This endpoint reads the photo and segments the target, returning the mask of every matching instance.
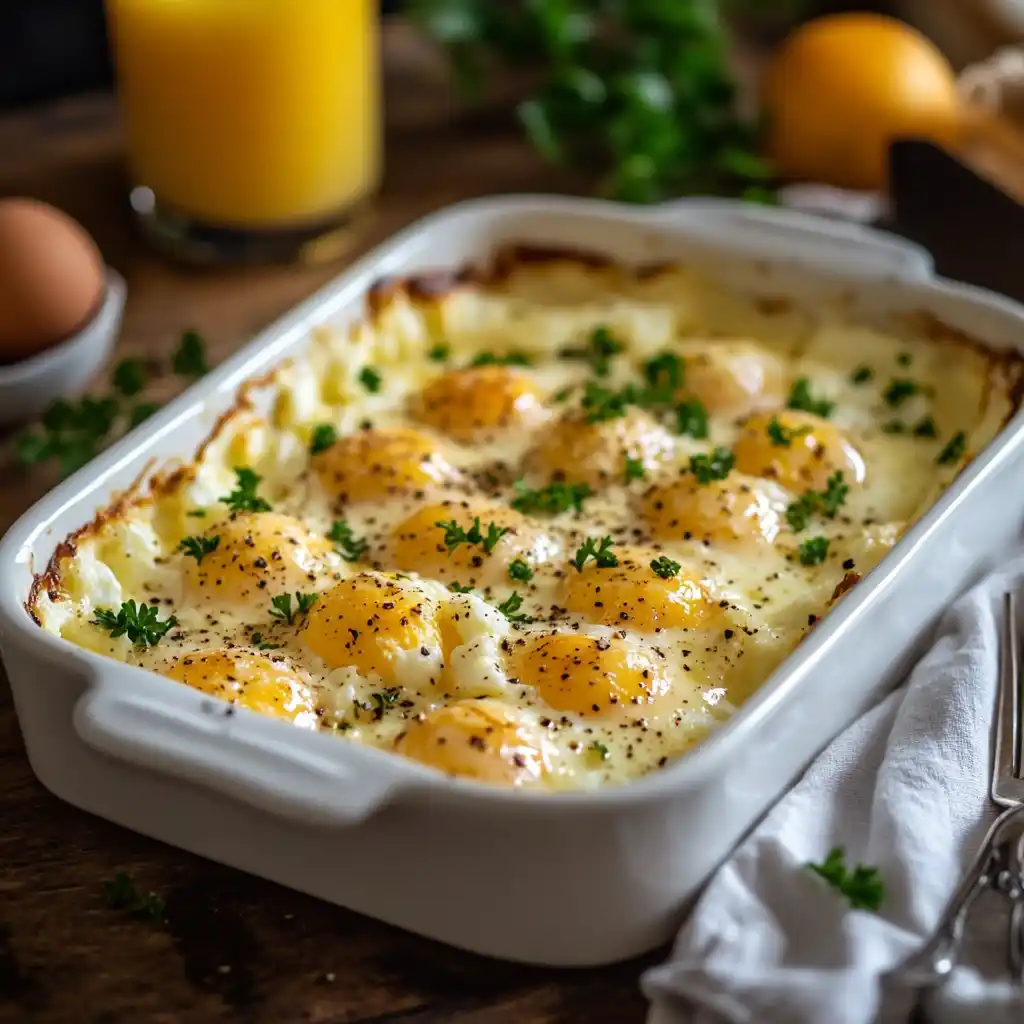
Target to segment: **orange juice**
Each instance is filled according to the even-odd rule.
[[[214,226],[248,229],[280,228],[326,221],[352,207],[377,187],[380,160],[380,108],[378,78],[378,0],[106,0],[132,184],[150,189],[157,204],[179,216]]]

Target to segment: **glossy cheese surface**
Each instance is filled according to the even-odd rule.
[[[60,547],[34,591],[29,609],[43,628],[89,650],[158,672],[214,698],[417,761],[431,769],[487,785],[559,791],[627,782],[685,754],[755,692],[849,587],[873,569],[1015,409],[1021,364],[924,319],[859,324],[837,304],[804,310],[785,300],[734,294],[680,266],[641,272],[552,255],[430,290],[393,281],[351,328],[318,327],[301,354],[252,387],[184,471],[160,476],[103,513]]]

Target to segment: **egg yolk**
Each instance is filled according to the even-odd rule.
[[[783,410],[774,415],[762,414],[752,417],[746,422],[734,447],[735,465],[742,473],[774,479],[792,491],[825,490],[829,477],[841,471],[847,484],[863,482],[865,475],[865,465],[859,453],[836,426],[812,414],[790,410]]]
[[[683,566],[675,575],[664,578],[656,573],[650,564],[658,554],[637,549],[617,549],[618,566],[600,568],[595,561],[586,562],[581,573],[572,564],[566,568],[563,586],[563,602],[566,609],[592,623],[646,632],[662,629],[696,629],[717,609],[703,583]]]
[[[240,514],[206,530],[204,539],[217,545],[199,559],[184,557],[185,586],[188,596],[201,600],[214,600],[237,604],[269,604],[272,595],[306,589],[317,576],[318,559],[329,551],[326,541],[312,537],[299,521],[290,516],[269,512]]]
[[[545,432],[543,440],[527,455],[525,468],[542,475],[547,479],[585,483],[595,487],[611,482],[623,482],[627,459],[639,460],[647,471],[655,469],[660,458],[673,447],[672,437],[646,413],[632,408],[625,416],[598,423],[588,423],[584,414],[579,411],[570,412]]]
[[[517,644],[511,657],[511,668],[520,683],[533,687],[545,704],[557,711],[574,712],[582,716],[601,717],[648,704],[667,690],[667,684],[661,667],[654,654],[616,640],[582,635],[557,634],[532,638]]]
[[[260,713],[282,718],[302,724],[313,724],[316,720],[314,704],[310,690],[296,674],[265,656],[224,650],[182,655],[167,672],[171,678],[209,695]]]
[[[752,541],[773,542],[780,529],[780,506],[759,489],[758,481],[733,473],[728,478],[702,485],[692,476],[683,476],[669,483],[654,486],[644,493],[641,507],[642,515],[656,537],[668,540],[693,540],[715,543],[730,543]]]
[[[783,406],[785,396],[785,373],[782,361],[774,354],[755,344],[722,342],[689,342],[680,348],[684,361],[684,382],[678,396],[683,399],[697,399],[711,413],[739,418],[761,409]]]
[[[511,714],[497,702],[485,700],[465,700],[440,708],[409,724],[394,746],[397,752],[450,775],[502,786],[526,786],[538,783],[549,769],[543,752]]]
[[[545,415],[540,389],[527,374],[505,366],[481,366],[448,372],[427,385],[415,405],[415,412],[420,420],[457,441],[467,442],[485,440],[503,433],[539,423]]]
[[[325,489],[345,503],[376,501],[398,494],[419,492],[455,479],[458,474],[439,454],[433,441],[423,433],[407,428],[368,430],[341,438],[328,449],[313,456],[311,465]]]
[[[520,513],[507,507],[464,501],[448,501],[422,507],[394,528],[388,556],[398,569],[466,586],[489,580],[505,578],[508,563],[517,558],[536,564],[549,559],[558,552],[555,543]],[[447,529],[437,523],[452,524],[459,530],[469,533],[479,529],[481,540],[455,543],[457,537],[451,536],[451,544],[446,543]],[[501,530],[507,531],[492,543],[487,536]]]
[[[363,676],[375,675],[389,683],[394,682],[401,663],[411,657],[418,657],[441,666],[441,641],[434,604],[426,597],[404,589],[393,580],[373,574],[360,574],[345,580],[320,595],[301,625],[301,635],[307,647],[333,668],[353,667]]]

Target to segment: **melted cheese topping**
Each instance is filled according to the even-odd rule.
[[[925,323],[853,325],[835,308],[811,314],[788,303],[732,295],[678,267],[640,275],[563,259],[517,266],[501,279],[426,298],[424,289],[398,287],[349,333],[317,329],[305,354],[253,389],[183,474],[160,480],[97,518],[64,547],[36,591],[32,609],[43,628],[91,650],[153,670],[217,698],[411,758],[442,772],[496,785],[559,790],[628,781],[686,752],[748,698],[843,592],[875,565],[1010,415],[1020,365]],[[129,620],[117,629],[117,613],[130,601]]]

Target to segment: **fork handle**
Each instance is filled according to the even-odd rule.
[[[1024,816],[1024,809],[1013,807],[1001,813],[988,831],[968,871],[950,901],[929,941],[885,976],[886,983],[917,990],[927,990],[937,987],[948,977],[958,962],[966,922],[974,902],[980,893],[995,886],[995,882],[1004,866],[1004,851],[1007,838],[1008,827]]]

